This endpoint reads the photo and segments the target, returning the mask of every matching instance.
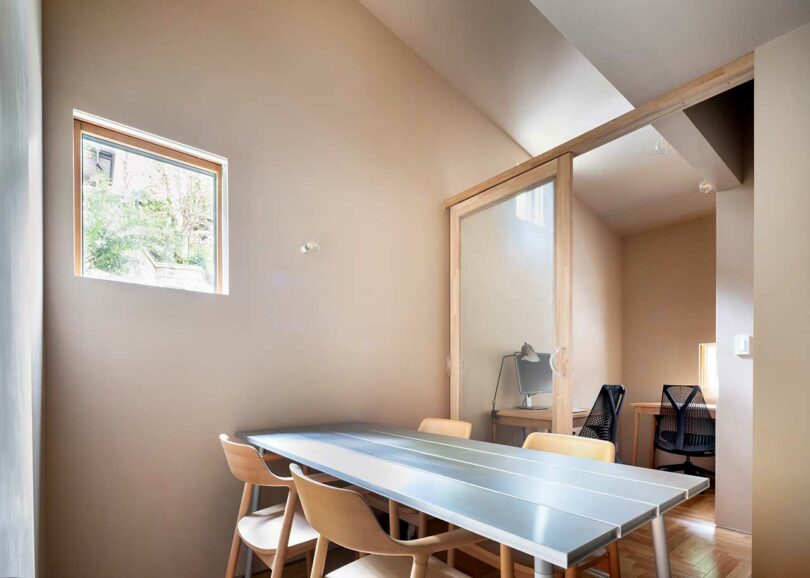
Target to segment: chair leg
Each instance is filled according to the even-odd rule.
[[[427,536],[427,515],[423,512],[418,512],[418,516],[417,537],[419,538],[423,538]]]
[[[578,574],[578,570],[576,566],[576,565],[569,567],[565,572],[565,578],[577,578]]]
[[[447,565],[455,569],[456,550],[454,549],[448,549],[447,552]],[[448,531],[451,531],[455,529],[454,525],[448,523]]]
[[[322,578],[324,571],[327,552],[329,544],[329,540],[320,535],[319,534],[316,544],[312,566],[310,573],[310,578]]]
[[[410,575],[410,578],[425,578],[427,573],[427,565],[429,556],[420,556],[418,557],[414,557],[414,559]]]
[[[234,578],[241,546],[241,539],[237,530],[235,529],[225,575],[225,578]]]
[[[238,561],[241,545],[241,538],[236,527],[235,528],[225,576],[225,578],[234,578],[236,568]],[[253,495],[254,488],[253,484],[246,483],[243,488],[243,492],[237,518],[237,525],[241,518],[245,516],[248,512]]]
[[[310,576],[312,572],[313,563],[314,559],[314,550],[306,550],[306,576]]]
[[[514,568],[513,553],[511,548],[500,543],[499,553],[500,565],[500,578],[514,578]]]
[[[399,504],[395,501],[389,499],[389,533],[392,538],[396,539],[400,539],[399,525],[400,527],[399,508]]]
[[[693,475],[701,476],[706,477],[714,477],[716,473],[712,471],[697,465],[690,461],[688,461],[687,464],[686,473]]]
[[[615,541],[607,546],[607,550],[609,567],[609,574],[610,578],[621,578],[621,568],[619,554],[618,541]]]
[[[297,499],[297,494],[294,487],[288,493],[278,545],[277,549],[272,561],[271,569],[271,573],[274,578],[282,578],[287,555],[287,550],[294,517]]]

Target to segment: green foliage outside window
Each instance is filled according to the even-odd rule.
[[[83,143],[84,164],[82,192],[84,269],[104,273],[112,277],[130,277],[146,254],[153,263],[165,268],[181,265],[198,266],[208,285],[214,282],[214,176],[122,148],[109,147],[87,139]],[[107,151],[113,151],[115,160],[107,166],[98,165],[99,151],[102,147]]]

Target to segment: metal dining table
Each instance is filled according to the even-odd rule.
[[[257,447],[328,474],[535,557],[535,576],[544,578],[553,576],[554,567],[568,568],[645,524],[651,524],[657,576],[669,578],[671,574],[664,518],[665,512],[710,487],[708,479],[479,441],[462,439],[373,424],[354,423],[244,432],[236,435]]]

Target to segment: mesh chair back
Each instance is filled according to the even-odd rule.
[[[656,445],[664,450],[697,455],[714,452],[715,446],[715,421],[711,415],[699,386],[695,385],[664,385],[655,441]]]
[[[579,434],[582,437],[598,439],[615,443],[619,416],[625,395],[625,388],[621,385],[603,385],[591,410]]]

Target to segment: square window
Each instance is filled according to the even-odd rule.
[[[713,402],[718,399],[719,391],[719,387],[717,357],[717,348],[716,343],[704,343],[699,345],[699,385],[703,393],[706,400]]]
[[[223,165],[176,148],[133,135],[132,129],[122,132],[75,118],[75,229],[74,272],[80,276],[211,293],[224,293],[223,239]]]

